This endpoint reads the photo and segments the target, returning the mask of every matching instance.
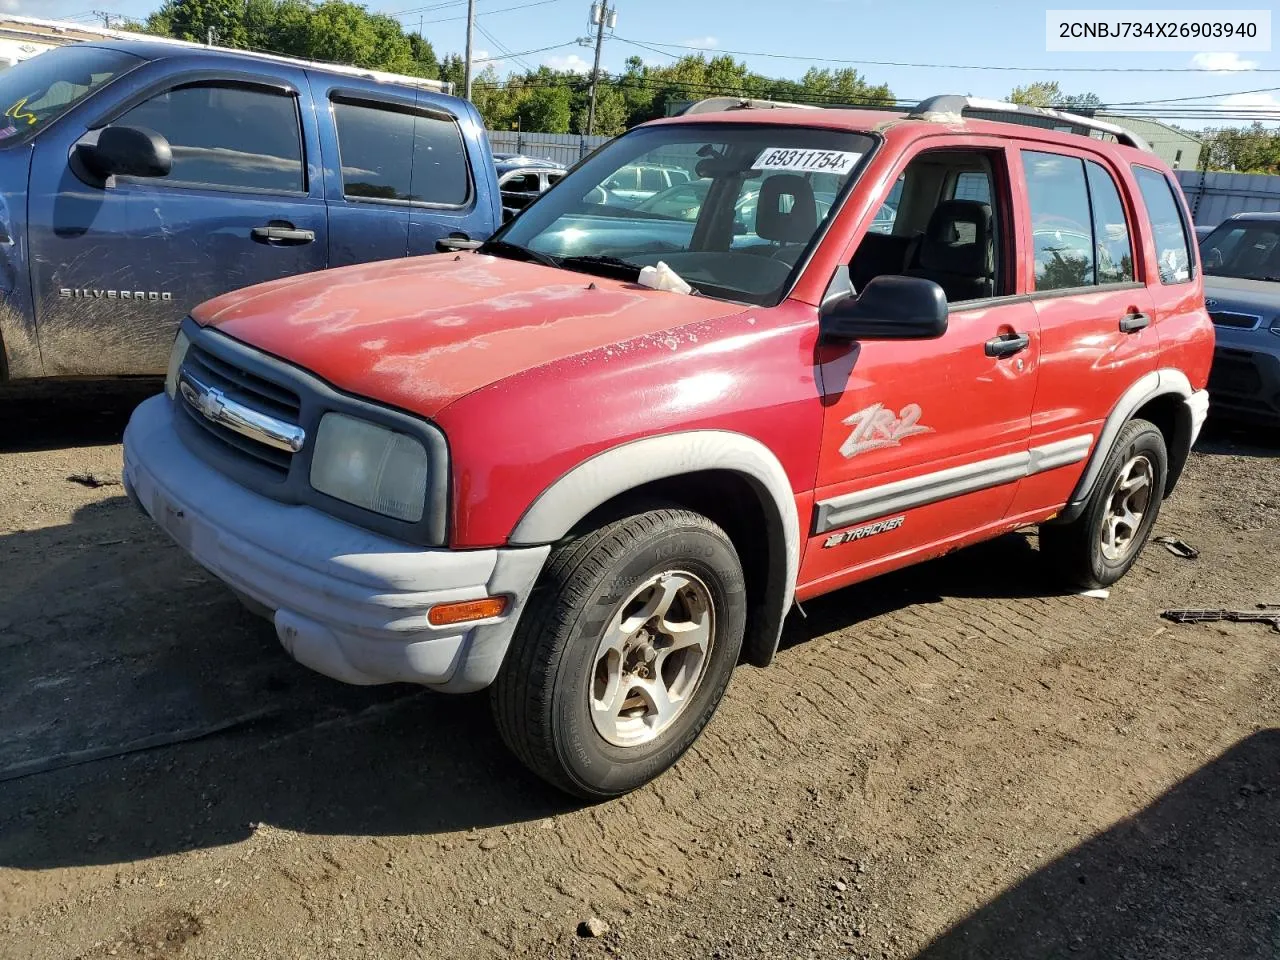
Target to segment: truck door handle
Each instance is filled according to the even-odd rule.
[[[437,252],[444,253],[448,252],[471,251],[478,249],[483,245],[484,241],[474,240],[462,233],[448,235],[437,240],[435,245]]]
[[[1120,319],[1119,326],[1120,331],[1124,333],[1136,333],[1150,326],[1151,322],[1151,317],[1145,313],[1137,312],[1127,314]]]
[[[1028,334],[1022,333],[1009,333],[994,338],[986,342],[985,347],[986,356],[1000,358],[1012,356],[1027,349],[1030,344],[1030,338]]]
[[[251,230],[251,237],[256,242],[272,245],[283,246],[303,245],[315,242],[316,236],[313,230],[296,228],[291,224],[274,221],[268,225],[256,227]]]

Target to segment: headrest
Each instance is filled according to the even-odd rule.
[[[762,184],[758,200],[756,230],[757,235],[764,239],[784,243],[807,243],[813,237],[818,225],[817,207],[813,187],[802,176],[778,174],[768,177]]]
[[[920,269],[958,274],[973,277],[989,277],[993,271],[991,238],[992,234],[992,211],[990,205],[978,201],[964,200],[950,200],[941,202],[932,214],[926,234],[921,243],[919,257]]]

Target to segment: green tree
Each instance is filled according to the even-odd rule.
[[[1244,173],[1280,174],[1280,130],[1265,128],[1261,122],[1257,121],[1247,127],[1214,129],[1203,131],[1208,168],[1216,170],[1226,170]]]
[[[1065,94],[1057,81],[1038,81],[1023,86],[1015,87],[1008,97],[1009,102],[1027,106],[1071,110],[1101,109],[1104,105],[1100,98],[1092,92],[1080,94]]]
[[[204,43],[212,36],[217,45],[240,47],[245,45],[246,35],[244,19],[246,2],[242,0],[166,0],[159,9],[148,17],[148,32],[163,33],[180,39]]]

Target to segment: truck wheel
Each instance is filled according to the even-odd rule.
[[[580,797],[598,799],[624,794],[659,776],[693,744],[716,709],[738,659],[745,627],[744,579],[736,548],[722,529],[703,516],[683,509],[661,508],[615,521],[556,547],[524,611],[490,696],[494,717],[504,741],[523,763],[554,786]]]
[[[1040,551],[1070,583],[1088,589],[1106,587],[1121,579],[1135,563],[1158,517],[1168,473],[1168,455],[1163,435],[1156,426],[1145,420],[1132,420],[1122,430],[1104,464],[1084,512],[1076,520],[1062,525],[1047,524],[1040,527]]]

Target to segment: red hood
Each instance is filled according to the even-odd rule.
[[[655,291],[632,284],[483,255],[437,256],[383,262],[297,276],[231,293],[205,303],[193,313],[198,322],[309,370],[339,389],[431,417],[455,399],[515,373],[618,342],[737,312],[741,306],[716,300]]]

